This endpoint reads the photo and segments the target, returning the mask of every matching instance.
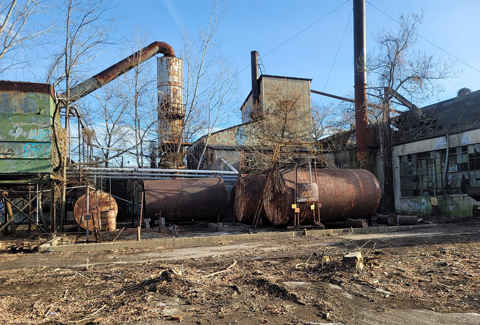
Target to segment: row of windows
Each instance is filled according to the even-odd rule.
[[[445,149],[400,156],[400,178],[401,196],[424,196],[450,194],[458,194],[467,193],[469,188],[474,187],[480,187],[480,144],[449,148],[448,161],[447,165],[447,150]]]

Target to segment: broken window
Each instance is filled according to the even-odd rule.
[[[480,144],[478,144],[474,145],[468,146],[468,153],[469,173],[469,186],[472,187],[480,187]]]
[[[413,196],[430,196],[450,194],[459,194],[468,193],[469,188],[474,187],[480,187],[480,144],[466,146],[454,147],[449,148],[448,161],[447,165],[447,149],[417,153],[408,155],[400,156],[400,185],[402,197]]]

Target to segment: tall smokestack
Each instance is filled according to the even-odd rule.
[[[183,99],[183,60],[176,57],[169,57],[166,56],[157,58],[157,70],[158,109],[158,118],[159,116],[158,126],[159,146],[163,153],[161,164],[161,168],[179,168],[183,163],[183,159],[179,159],[179,154],[183,154],[183,147],[182,134],[183,120],[186,114]]]
[[[256,104],[259,102],[260,88],[259,82],[258,80],[259,76],[258,61],[258,52],[256,51],[251,51],[251,65],[252,85],[252,95],[254,104]]]
[[[366,167],[368,163],[367,132],[368,125],[367,108],[366,70],[366,37],[365,0],[353,0],[354,20],[354,52],[355,74],[355,112],[356,134],[356,155],[361,167]]]
[[[159,106],[159,118],[163,125],[160,125],[161,129],[159,130],[160,144],[166,142],[178,142],[181,132],[181,122],[185,116],[185,108],[183,102],[183,60],[176,57],[164,57],[157,58],[157,70],[158,78],[157,85]]]

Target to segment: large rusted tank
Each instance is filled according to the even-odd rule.
[[[265,180],[265,175],[257,175],[239,174],[236,181],[235,190],[234,212],[236,220],[243,223],[252,223],[256,211],[262,191]]]
[[[95,229],[105,231],[115,231],[116,219],[118,211],[118,207],[114,198],[109,194],[99,190],[96,191],[91,191],[87,194],[85,194],[78,199],[74,207],[74,217],[76,221],[83,229],[87,229],[91,231]],[[88,215],[92,217],[90,219],[86,217]]]
[[[196,221],[214,219],[216,220],[217,216],[222,216],[227,206],[227,197],[225,184],[222,178],[218,177],[213,177],[209,178],[173,179],[151,180],[144,180],[145,198],[145,217],[154,219],[158,219],[160,215],[168,222],[182,222],[194,220]]]
[[[376,212],[380,203],[381,195],[381,190],[379,182],[373,174],[366,170],[358,169],[321,169],[311,172],[307,169],[283,168],[271,171],[268,175],[265,190],[265,197],[263,204],[266,218],[274,225],[286,225],[293,219],[295,211],[291,206],[295,203],[300,210],[299,215],[301,224],[314,224],[314,210],[318,214],[317,203],[321,204],[320,210],[320,222],[343,221],[349,218],[367,218]],[[247,204],[256,206],[261,196],[253,198],[255,202]]]

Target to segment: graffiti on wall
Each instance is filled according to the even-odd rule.
[[[50,156],[52,145],[51,143],[26,143],[24,147],[24,158],[50,158]]]
[[[52,143],[46,142],[4,142],[0,144],[0,159],[25,159],[23,158],[32,159],[50,159],[52,156]]]
[[[226,130],[213,134],[209,141],[213,145],[223,145],[230,146],[245,145],[245,127],[237,127],[239,128],[234,128]]]

